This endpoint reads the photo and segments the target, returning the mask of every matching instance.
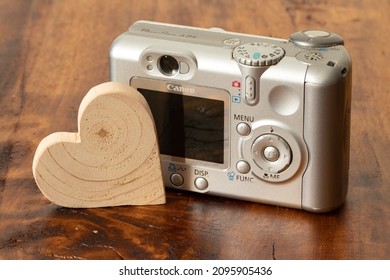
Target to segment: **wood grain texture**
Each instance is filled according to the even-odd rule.
[[[390,145],[389,103],[390,52],[386,49],[390,38],[389,0],[350,0],[343,1],[327,0],[224,1],[220,0],[128,1],[114,0],[47,1],[0,0],[0,134],[0,259],[390,259]],[[77,131],[78,106],[87,91],[94,86],[108,80],[108,52],[113,39],[128,28],[129,24],[140,19],[150,20],[204,27],[220,27],[226,30],[285,38],[297,30],[310,29],[326,29],[342,35],[353,62],[350,182],[346,205],[334,212],[320,215],[289,209],[184,192],[167,190],[167,204],[152,206],[132,206],[86,209],[67,209],[48,202],[35,184],[31,170],[33,155],[41,139],[55,131]]]
[[[47,198],[58,205],[69,207],[105,207],[123,205],[152,205],[165,203],[165,195],[157,140],[153,117],[146,101],[140,93],[127,85],[113,82],[108,82],[94,87],[90,90],[81,102],[78,115],[78,133],[57,132],[45,137],[38,146],[33,161],[33,174],[39,188]]]

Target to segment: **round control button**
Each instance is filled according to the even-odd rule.
[[[250,166],[246,161],[242,160],[238,162],[237,161],[236,167],[239,172],[243,174],[247,174],[250,170]]]
[[[239,135],[244,136],[248,136],[251,132],[251,127],[246,123],[239,123],[236,128],[237,131]]]
[[[183,185],[184,181],[184,180],[183,176],[177,173],[175,173],[171,175],[170,180],[173,185],[178,187],[182,185]]]
[[[238,62],[245,65],[252,66],[268,66],[276,64],[282,59],[284,55],[284,51],[281,47],[268,43],[248,43],[236,47],[233,51],[233,58]]]
[[[201,190],[205,190],[208,186],[208,182],[205,178],[201,177],[199,177],[195,179],[194,184],[197,189]]]
[[[277,135],[273,134],[263,134],[254,141],[252,145],[252,155],[253,159],[257,166],[265,172],[274,174],[282,172],[288,168],[291,162],[292,158],[290,146],[288,144],[283,138]]]
[[[272,146],[269,146],[264,149],[263,154],[265,159],[271,162],[277,161],[279,158],[279,154],[280,156],[278,149]]]

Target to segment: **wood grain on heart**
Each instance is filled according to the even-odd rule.
[[[146,101],[140,93],[127,85],[113,82],[108,82],[92,88],[84,98],[80,106],[78,116],[78,133],[56,132],[43,139],[38,147],[33,160],[33,174],[39,188],[48,199],[61,206],[82,208],[87,207],[103,207],[123,205],[134,205],[161,204],[165,203],[165,192],[162,179],[161,166],[155,128],[152,114]]]

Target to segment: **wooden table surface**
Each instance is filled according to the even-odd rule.
[[[389,109],[390,52],[387,48],[390,41],[390,2],[386,0],[306,1],[301,0],[253,1],[186,0],[182,1],[130,1],[112,0],[48,1],[0,0],[0,255],[0,259],[390,259],[390,140]],[[347,203],[337,211],[326,214],[315,214],[302,211],[171,190],[167,190],[167,204],[162,206],[118,207],[94,209],[67,209],[52,204],[41,194],[34,181],[31,169],[33,155],[38,144],[43,137],[55,131],[77,131],[77,113],[80,102],[90,88],[108,80],[108,52],[112,41],[133,22],[142,19],[204,27],[217,27],[238,32],[286,38],[293,32],[304,29],[326,29],[342,35],[353,60],[353,77],[350,182]]]

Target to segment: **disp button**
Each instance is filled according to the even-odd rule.
[[[196,188],[200,190],[204,190],[208,188],[208,182],[205,178],[201,177],[199,177],[195,179],[194,183]]]

